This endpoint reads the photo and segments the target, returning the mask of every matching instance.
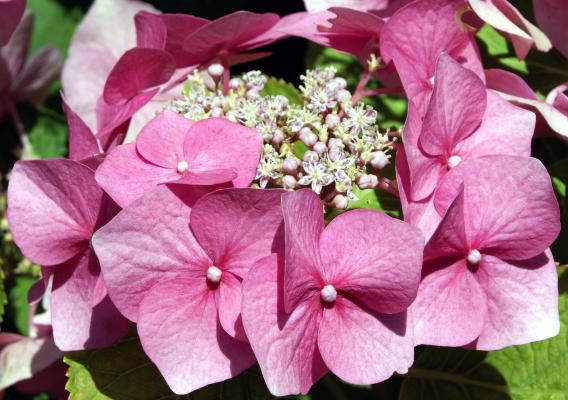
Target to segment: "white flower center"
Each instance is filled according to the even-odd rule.
[[[467,257],[467,261],[472,265],[477,265],[481,261],[482,257],[481,253],[476,249],[474,249],[470,251]]]
[[[449,157],[447,161],[447,164],[450,169],[454,168],[462,162],[462,158],[461,157],[457,155],[452,155],[454,156]]]
[[[176,167],[177,168],[177,172],[181,174],[187,171],[189,167],[188,163],[185,161],[179,161]]]
[[[337,292],[333,285],[328,284],[324,286],[321,290],[320,295],[322,300],[327,303],[332,303],[336,300],[337,296]]]
[[[215,266],[210,266],[207,271],[207,280],[211,282],[212,283],[218,283],[221,279],[222,274],[222,270]]]

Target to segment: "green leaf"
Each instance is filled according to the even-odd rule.
[[[42,108],[39,113],[35,124],[29,133],[29,137],[34,154],[44,159],[63,157],[67,154],[67,126],[63,117],[48,109]]]
[[[281,79],[269,77],[267,82],[261,94],[261,95],[266,96],[274,96],[281,95],[286,97],[290,102],[290,104],[301,105],[304,103],[303,96],[295,86]]]
[[[520,73],[526,74],[528,70],[525,62],[517,59],[511,46],[507,39],[500,34],[493,28],[489,25],[485,24],[477,33],[476,36],[480,43],[480,47],[485,58],[489,58],[493,67],[507,68]]]
[[[521,346],[514,346],[494,352],[483,352],[433,347],[425,347],[419,350],[415,363],[405,379],[398,400],[460,399],[483,400],[568,400],[568,380],[565,373],[568,369],[568,290],[568,273],[564,272],[560,280],[560,311],[561,329],[559,335],[552,339]]]
[[[7,312],[11,318],[17,331],[24,336],[28,336],[29,324],[29,307],[27,295],[30,287],[37,281],[37,279],[29,276],[14,276],[13,285],[8,292],[8,305]]]
[[[235,400],[267,400],[275,398],[268,392],[258,368],[251,368],[237,377],[219,384],[210,385],[189,395],[181,396],[172,393],[157,369],[144,353],[137,337],[132,336],[122,340],[110,347],[102,349],[69,353],[64,360],[69,366],[67,374],[69,379],[66,388],[70,393],[69,400],[156,400],[160,399],[177,400],[212,400],[216,399]]]

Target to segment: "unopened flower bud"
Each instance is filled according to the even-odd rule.
[[[234,110],[230,110],[225,114],[225,118],[232,122],[236,122],[238,121],[237,112]]]
[[[338,91],[337,96],[337,100],[341,103],[346,103],[350,102],[352,97],[351,93],[347,90],[343,89],[343,90]]]
[[[219,78],[223,76],[224,71],[224,67],[220,64],[211,64],[208,68],[207,70],[210,76],[217,81]]]
[[[222,117],[224,114],[224,112],[222,108],[220,107],[215,107],[211,109],[210,116],[213,117]]]
[[[249,89],[246,93],[246,97],[251,100],[255,100],[259,98],[260,96],[260,95],[259,91],[255,88],[251,89]]]
[[[310,130],[304,131],[308,128],[303,128],[300,132],[299,138],[307,147],[311,147],[315,145],[318,141],[318,136],[315,134]]]
[[[244,82],[239,78],[231,78],[229,82],[228,87],[233,90],[236,90],[242,87],[244,87]]]
[[[328,152],[328,157],[332,162],[336,162],[341,160],[344,156],[343,152],[341,150],[337,149],[334,148]]]
[[[317,152],[309,150],[305,152],[303,156],[303,161],[308,162],[316,162],[319,160],[319,156]]]
[[[285,138],[285,134],[279,129],[275,130],[272,136],[271,143],[275,145],[279,145],[283,142]]]
[[[333,199],[331,203],[332,203],[333,207],[342,210],[346,209],[348,207],[349,201],[347,197],[341,194],[337,194]]]
[[[325,119],[325,122],[327,126],[331,129],[333,129],[337,127],[341,121],[341,119],[339,115],[335,114],[328,114]]]
[[[357,183],[360,189],[368,189],[375,188],[378,184],[378,178],[376,175],[366,174],[362,174],[357,181]]]
[[[282,179],[282,184],[284,189],[287,190],[294,190],[296,186],[297,182],[295,177],[290,175],[285,175]]]
[[[303,122],[302,122],[299,120],[293,120],[290,124],[290,128],[291,132],[296,133],[300,132],[303,128],[304,126]]]
[[[313,146],[313,150],[317,152],[320,156],[327,151],[327,147],[325,143],[320,141],[320,142],[315,143]]]
[[[344,89],[347,87],[347,83],[345,79],[340,77],[337,77],[333,80],[340,89]]]
[[[334,149],[339,150],[344,148],[344,145],[341,139],[335,138],[331,138],[330,140],[329,138],[328,145],[329,149]]]
[[[371,165],[375,168],[378,169],[382,169],[386,167],[390,162],[387,156],[384,152],[380,151],[372,153]]]
[[[297,170],[300,165],[300,160],[294,157],[287,157],[284,161],[282,167],[283,172],[287,174],[294,175],[297,173]]]

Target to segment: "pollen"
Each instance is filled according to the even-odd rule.
[[[222,274],[222,270],[215,266],[210,266],[207,271],[207,280],[212,283],[218,283],[221,279]]]
[[[482,258],[482,256],[478,249],[474,249],[470,251],[467,257],[467,261],[472,265],[478,265]]]
[[[321,290],[320,295],[322,300],[327,303],[334,303],[337,297],[337,292],[334,286],[329,284],[326,284]]]
[[[459,165],[462,161],[462,159],[461,157],[457,155],[452,155],[454,156],[449,157],[447,161],[447,164],[450,169],[452,169]]]
[[[176,167],[177,171],[177,172],[181,174],[187,171],[189,167],[188,163],[185,161],[179,161]]]

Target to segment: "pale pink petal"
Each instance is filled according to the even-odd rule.
[[[206,195],[199,200],[192,209],[190,227],[198,242],[215,264],[219,267],[230,271],[243,279],[251,267],[256,261],[273,253],[283,252],[283,220],[281,206],[281,197],[284,191],[279,189],[269,190],[247,189],[222,189]]]
[[[259,261],[251,270],[243,283],[243,322],[248,338],[259,363],[266,384],[273,395],[282,396],[302,393],[306,394],[314,383],[329,371],[323,361],[317,346],[317,337],[319,325],[322,315],[318,293],[302,302],[289,314],[284,311],[284,263],[283,256],[275,254]]]
[[[84,122],[68,105],[63,94],[62,97],[62,104],[67,119],[68,129],[69,153],[69,158],[73,160],[81,160],[100,153],[96,137]]]
[[[396,372],[402,374],[407,372],[414,359],[414,349],[411,324],[406,313],[386,315],[364,310],[346,298],[340,296],[332,307],[324,310],[318,334],[318,345],[323,359],[332,372],[340,378],[352,384],[371,384],[383,381],[387,379]]]
[[[253,364],[255,359],[249,345],[232,338],[225,333],[218,320],[214,291],[207,286],[206,279],[194,278],[180,278],[161,282],[156,285],[146,294],[141,302],[139,320],[137,326],[144,351],[156,365],[175,394],[186,394],[209,384],[226,380],[239,374]]]
[[[78,162],[62,159],[43,161],[19,161],[12,170],[8,194],[8,218],[14,239],[26,257],[36,263],[47,265],[55,265],[67,260],[76,255],[86,248],[96,225],[103,193],[94,180],[94,174],[92,170]]]
[[[521,13],[506,0],[469,0],[469,4],[475,14],[482,20],[496,29],[508,35],[513,44],[518,58],[523,60],[533,46],[542,51],[548,51],[552,46],[551,42],[543,32],[521,15]]]
[[[219,320],[225,332],[230,336],[244,342],[248,342],[244,329],[241,316],[242,302],[242,287],[241,280],[229,271],[223,273],[219,286],[218,309]]]
[[[516,262],[504,261],[489,255],[484,255],[476,276],[487,297],[488,310],[484,327],[475,345],[476,349],[490,351],[513,345],[518,345],[550,338],[558,334],[560,326],[558,311],[558,280],[555,263],[549,250],[532,259]]]
[[[501,156],[487,156],[463,162],[447,174],[437,191],[435,199],[435,206],[440,213],[444,213],[448,206],[463,185],[464,189],[464,222],[468,237],[468,243],[476,249],[503,259],[527,259],[542,253],[556,238],[560,230],[560,213],[548,172],[538,159],[524,157]]]
[[[90,249],[61,265],[53,267],[53,287],[51,295],[51,312],[53,328],[53,334],[57,347],[63,351],[73,351],[107,346],[127,334],[130,323],[118,311],[107,295],[98,304],[94,304],[94,294],[100,271],[99,263],[95,255]]]
[[[419,230],[406,223],[388,216],[382,212],[367,210],[353,210],[336,217],[324,230],[319,241],[320,253],[326,284],[332,284],[337,289],[347,292],[376,311],[384,313],[398,313],[406,310],[415,297],[420,279],[422,262],[423,238]]]
[[[8,41],[21,19],[26,6],[26,0],[2,0],[0,3],[0,46],[4,46]]]
[[[457,347],[467,345],[478,337],[483,329],[487,312],[487,300],[482,288],[468,268],[465,260],[445,260],[441,259],[425,264],[424,271],[424,277],[420,285],[417,297],[410,309],[411,314],[414,320],[414,329],[415,345],[422,344]]]
[[[231,182],[236,187],[248,187],[255,176],[262,149],[263,138],[257,131],[221,118],[211,118],[195,122],[187,132],[184,144],[184,154],[185,160],[189,165],[189,171],[198,170],[232,169],[238,173],[238,177]]]
[[[192,206],[203,193],[197,189],[179,185],[163,185],[144,196],[119,213],[113,220],[95,233],[92,242],[100,261],[108,292],[119,310],[129,319],[137,321],[139,305],[145,294],[158,282],[182,276],[201,276],[205,281],[205,272],[211,262],[193,236],[189,228],[189,217]]]
[[[536,20],[539,26],[550,39],[555,48],[557,48],[568,60],[568,42],[566,39],[566,22],[568,19],[568,4],[563,0],[534,0],[533,5]]]
[[[364,11],[373,10],[379,10],[387,7],[392,1],[390,0],[304,0],[304,3],[307,10],[311,12],[322,11],[331,7],[346,7],[351,9]]]
[[[307,292],[322,287],[324,283],[323,279],[324,275],[321,265],[319,246],[320,235],[324,229],[323,204],[317,195],[309,189],[302,189],[282,195],[282,209],[285,225],[285,243],[286,265],[284,281],[284,302],[286,312],[291,312],[296,305],[303,299]]]
[[[487,98],[484,83],[471,71],[462,66],[443,52],[438,58],[435,76],[434,88],[425,117],[419,141],[421,148],[428,154],[434,156],[446,156],[451,153],[456,144],[470,136],[480,124],[487,105]]]
[[[174,169],[161,167],[148,162],[141,158],[136,151],[136,145],[132,143],[116,147],[106,156],[103,162],[96,172],[96,179],[101,188],[108,194],[122,207],[126,207],[134,201],[146,193],[149,192],[162,183],[176,181],[181,175]]]
[[[63,69],[62,78],[62,84],[69,106],[82,118],[92,131],[96,131],[96,123],[95,108],[98,100],[102,95],[106,80],[112,68],[123,53],[136,45],[136,37],[134,19],[135,14],[141,10],[156,11],[152,6],[144,2],[129,0],[96,0],[91,7],[79,25],[75,33],[69,49],[69,55]]]

